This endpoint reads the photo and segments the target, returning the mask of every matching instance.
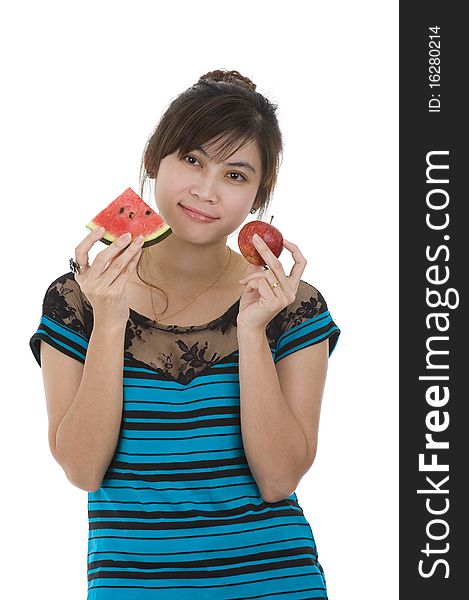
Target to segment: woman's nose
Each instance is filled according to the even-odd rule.
[[[205,178],[201,178],[197,183],[192,185],[191,190],[191,194],[198,196],[201,200],[213,202],[217,200],[217,195],[216,184],[214,180],[207,177]]]

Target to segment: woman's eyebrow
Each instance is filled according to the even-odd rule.
[[[254,173],[256,173],[255,169],[250,163],[243,161],[240,161],[236,162],[225,162],[224,164],[228,166],[232,166],[245,167],[249,169]],[[207,158],[210,158],[206,151],[201,147],[199,146],[194,149],[196,150],[200,150]]]

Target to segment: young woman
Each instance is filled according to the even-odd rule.
[[[295,263],[289,274],[261,239],[255,243],[267,266],[254,266],[227,245],[227,239],[252,212],[265,213],[276,182],[282,141],[274,106],[258,92],[252,82],[235,71],[216,71],[206,74],[170,104],[147,143],[142,160],[141,193],[146,179],[153,179],[157,210],[173,230],[167,239],[142,251],[140,240],[118,239],[88,264],[88,254],[103,232],[92,231],[77,246],[71,271],[59,277],[46,290],[40,324],[29,345],[43,370],[49,418],[50,449],[72,483],[89,492],[88,596],[89,600],[180,599],[327,598],[326,585],[312,530],[297,500],[295,488],[313,463],[316,453],[320,409],[328,361],[340,333],[319,290],[300,278],[307,263],[297,244],[283,240]]]

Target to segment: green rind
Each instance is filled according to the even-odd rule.
[[[165,223],[150,236],[146,237],[142,248],[149,247],[158,243],[162,241],[172,233],[172,230],[169,225]],[[100,239],[100,241],[108,245],[110,245],[119,238],[113,235],[106,231]],[[100,227],[92,221],[85,226],[90,230],[94,231]]]

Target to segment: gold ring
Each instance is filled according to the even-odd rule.
[[[272,284],[271,283],[271,288],[274,288],[278,286],[279,285],[279,281],[277,279],[277,281]]]

